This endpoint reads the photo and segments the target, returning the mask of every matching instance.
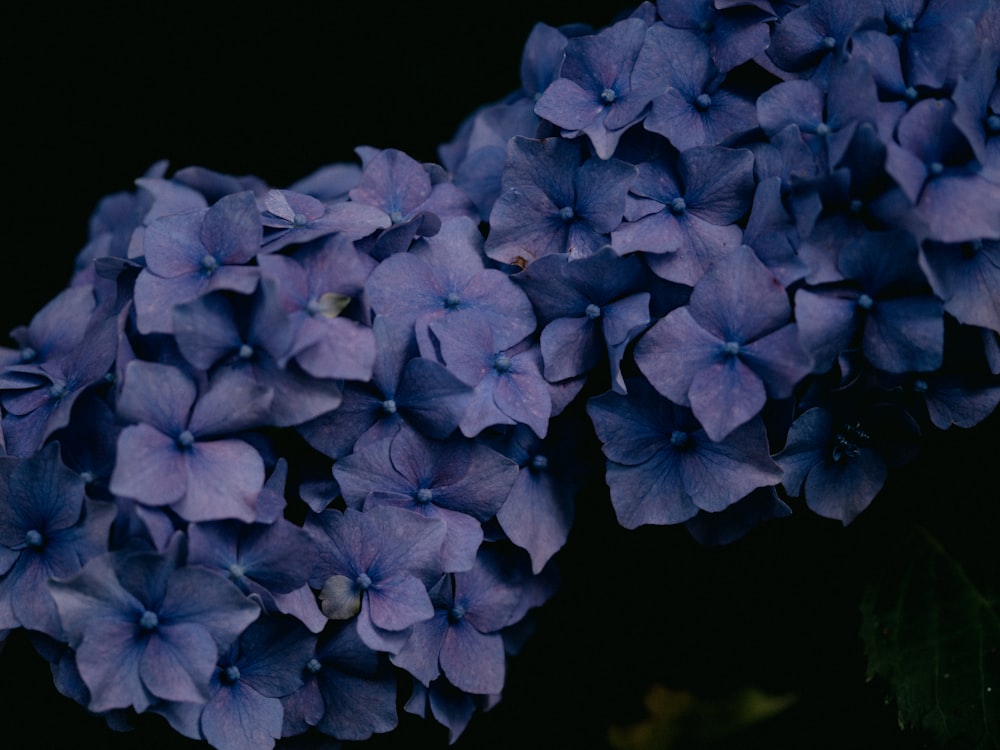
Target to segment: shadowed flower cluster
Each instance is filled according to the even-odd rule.
[[[925,431],[973,427],[1000,404],[1000,19],[995,2],[668,0],[643,5],[604,28],[535,26],[521,58],[521,89],[473,114],[439,150],[442,165],[419,162],[395,149],[358,148],[358,164],[330,164],[291,186],[157,163],[127,191],[100,202],[70,284],[0,348],[0,639],[18,627],[59,646],[59,688],[116,727],[131,713],[156,713],[180,734],[220,748],[268,749],[286,736],[360,741],[397,727],[397,708],[438,721],[454,742],[475,714],[500,700],[510,659],[533,612],[555,592],[558,553],[570,536],[576,491],[599,465],[620,525],[682,525],[701,543],[727,544],[763,522],[806,510],[847,525],[874,501],[892,470],[915,458]]]

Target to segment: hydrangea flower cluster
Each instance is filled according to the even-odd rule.
[[[703,543],[728,543],[761,522],[803,508],[847,525],[873,501],[891,470],[916,456],[922,431],[977,425],[1000,404],[1000,7],[982,0],[659,0],[603,28],[535,26],[523,52],[520,90],[475,112],[439,151],[441,164],[422,164],[396,149],[358,148],[359,164],[332,164],[283,189],[255,177],[155,164],[129,192],[106,197],[96,209],[71,282],[0,350],[0,636],[24,627],[50,660],[58,689],[118,727],[133,713],[158,713],[178,732],[224,750],[273,747],[278,738],[315,733],[360,741],[396,727],[399,709],[438,720],[456,740],[475,712],[495,705],[532,611],[556,592],[555,555],[567,540],[590,443],[601,445],[612,506],[621,525],[682,524]]]

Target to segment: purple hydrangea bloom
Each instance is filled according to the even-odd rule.
[[[204,703],[209,696],[209,685],[220,650],[225,649],[260,615],[260,608],[235,587],[212,572],[196,567],[178,566],[182,543],[179,534],[165,553],[120,551],[94,557],[74,576],[48,584],[69,643],[76,651],[76,664],[90,694],[89,710],[98,712],[131,707],[141,714],[158,701]]]
[[[64,465],[60,458],[58,442],[51,442],[29,458],[0,457],[0,605],[0,630],[12,629],[21,626],[60,638],[62,630],[55,604],[44,584],[51,578],[64,578],[76,573],[86,561],[104,551],[115,508],[109,503],[93,501],[85,497],[83,479]]]
[[[295,243],[304,243],[335,232],[342,233],[352,240],[360,239],[391,225],[389,217],[376,207],[350,201],[341,201],[326,203],[310,195],[290,190],[270,190],[264,197],[263,204],[262,223],[264,227],[263,252],[275,252],[288,245]]]
[[[766,53],[780,68],[790,71],[801,71],[814,70],[830,60],[831,56],[843,56],[849,41],[854,33],[868,29],[884,29],[882,0],[811,0],[782,17],[773,30]]]
[[[977,240],[972,242],[947,244],[927,241],[920,248],[920,263],[934,292],[943,302],[945,310],[963,324],[985,327],[1000,332],[1000,271],[1000,240]]]
[[[748,61],[760,57],[770,43],[770,27],[766,22],[774,19],[773,9],[767,0],[674,0],[657,0],[657,13],[667,26],[697,34],[705,45],[710,49],[714,65],[723,72],[727,72]]]
[[[796,325],[790,321],[792,309],[785,289],[746,246],[733,253],[730,259],[711,268],[696,285],[687,306],[677,308],[659,321],[639,340],[634,354],[638,367],[660,393],[680,405],[690,406],[711,439],[718,441],[760,412],[768,398],[781,399],[790,397],[795,386],[812,370],[812,363],[799,341]]]
[[[440,552],[446,531],[446,524],[438,519],[428,518],[409,510],[388,506],[379,506],[363,512],[348,507],[344,512],[330,510],[309,516],[305,527],[317,542],[321,551],[310,583],[314,589],[320,589],[321,610],[332,620],[347,620],[357,616],[358,633],[366,645],[375,650],[394,652],[404,643],[409,626],[434,615],[424,580],[437,580],[441,572]]]
[[[535,105],[535,113],[563,129],[564,136],[572,137],[582,133],[588,136],[598,156],[607,160],[613,155],[622,132],[640,119],[651,98],[649,91],[632,86],[632,70],[645,38],[647,24],[640,19],[629,18],[612,25],[595,34],[575,37],[567,42],[559,77],[547,87]]]
[[[770,457],[763,423],[757,417],[732,431],[721,441],[711,440],[689,410],[664,399],[642,380],[629,382],[628,397],[611,392],[589,400],[587,409],[608,460],[606,476],[618,522],[627,529],[646,524],[674,524],[690,520],[700,511],[721,512],[757,488],[775,485],[781,479],[781,470]]]
[[[580,142],[553,138],[536,140],[516,136],[508,143],[507,160],[502,179],[502,190],[490,215],[490,232],[485,245],[486,254],[495,260],[523,267],[535,259],[553,253],[566,253],[574,260],[594,253],[607,243],[609,233],[621,223],[625,208],[625,195],[636,173],[634,166],[617,159],[586,158]]]
[[[257,283],[257,269],[247,265],[260,251],[262,239],[262,225],[253,192],[245,191],[223,197],[210,208],[163,216],[150,223],[145,232],[142,248],[146,264],[136,280],[134,300],[137,326],[141,333],[172,332],[172,310],[174,305],[194,299],[202,294],[219,289],[228,289],[246,293],[252,292]]]
[[[259,452],[247,442],[227,436],[257,422],[268,406],[272,393],[249,387],[243,378],[217,380],[213,388],[200,395],[194,382],[178,369],[168,365],[134,360],[128,366],[117,404],[120,416],[135,423],[124,428],[119,436],[117,461],[110,482],[111,492],[154,506],[168,505],[189,522],[233,518],[251,522],[256,518],[256,498],[264,483],[264,464]]]

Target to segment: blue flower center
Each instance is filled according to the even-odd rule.
[[[701,111],[705,111],[711,106],[712,102],[711,96],[705,92],[696,97],[694,103],[696,108]]]
[[[240,680],[241,674],[239,669],[236,665],[232,665],[222,670],[220,676],[221,681],[227,684],[233,684]]]
[[[238,354],[239,358],[246,361],[252,359],[254,355],[254,351],[253,347],[249,345],[244,343],[240,347]]]
[[[857,306],[864,310],[870,310],[874,304],[873,298],[867,294],[861,294],[858,298],[856,302]]]
[[[322,665],[317,658],[311,658],[306,664],[305,669],[309,672],[313,674],[318,673],[322,669]]]
[[[308,224],[308,220],[305,215],[300,213],[296,213],[293,217],[292,222],[295,228],[300,228],[304,227]]]
[[[846,459],[852,459],[858,457],[861,452],[861,445],[870,440],[870,436],[861,429],[860,422],[853,425],[844,424],[840,432],[834,436],[831,457],[835,463]]]
[[[86,470],[80,473],[80,477],[82,481],[86,484],[90,484],[94,482],[95,478],[95,475],[92,471]]]
[[[859,214],[863,207],[863,202],[858,199],[851,200],[848,208],[851,213],[855,214]]]
[[[369,589],[372,584],[372,579],[365,573],[360,573],[355,579],[355,584],[360,591],[365,591]]]
[[[570,221],[574,219],[575,215],[574,209],[570,206],[566,206],[561,208],[559,214],[561,219],[566,222]]]
[[[429,488],[420,488],[414,495],[414,499],[421,504],[427,504],[433,499],[433,490]]]
[[[928,389],[928,383],[921,379],[917,379],[913,384],[913,388],[916,393],[925,393]]]
[[[1000,133],[1000,115],[992,114],[986,120],[986,129],[992,134],[996,134]]]
[[[727,341],[723,346],[724,353],[730,356],[735,356],[739,354],[741,350],[741,346],[739,342],[735,341]]]
[[[585,308],[585,313],[588,318],[592,320],[598,319],[602,313],[601,309],[598,305],[591,303]]]
[[[456,604],[449,610],[448,617],[452,623],[456,623],[462,620],[466,613],[465,608],[460,605]]]
[[[547,469],[549,464],[548,458],[545,455],[537,454],[532,457],[529,465],[532,470],[537,471],[541,471]]]
[[[389,217],[390,221],[393,225],[398,224],[402,222],[404,218],[403,214],[398,210],[394,210],[389,213]]]
[[[200,264],[204,273],[210,275],[216,271],[218,267],[218,262],[215,257],[209,254],[202,257]]]
[[[245,576],[246,571],[245,567],[237,563],[234,563],[229,566],[228,571],[229,578],[235,582],[242,580]]]
[[[195,438],[193,434],[190,430],[185,430],[179,434],[176,440],[177,445],[182,449],[190,449],[193,445],[195,441]]]
[[[822,39],[822,46],[827,49],[831,50],[836,47],[837,42],[835,38],[831,36],[827,36]]]
[[[158,614],[149,610],[145,610],[139,620],[139,625],[142,630],[149,631],[156,629],[159,624]]]
[[[672,446],[677,449],[683,449],[687,447],[689,443],[689,435],[686,431],[676,430],[671,433],[670,441]]]
[[[677,197],[671,202],[670,207],[671,212],[676,215],[680,215],[684,213],[687,207],[685,200],[681,197]]]
[[[928,171],[931,176],[936,176],[941,174],[944,170],[944,165],[938,161],[933,161],[928,166]]]
[[[899,27],[901,31],[905,32],[909,32],[913,30],[915,24],[913,18],[906,18],[900,22]]]
[[[381,403],[381,407],[383,411],[386,415],[394,415],[397,411],[397,406],[396,402],[392,399],[386,399]]]
[[[50,397],[57,400],[67,396],[68,390],[64,384],[60,383],[54,383],[47,389]]]
[[[505,373],[509,371],[512,366],[512,359],[504,353],[500,353],[495,356],[493,363],[493,369],[499,373]]]
[[[919,93],[915,87],[909,85],[904,91],[904,97],[907,101],[911,102],[915,102],[919,95]]]
[[[816,127],[816,134],[822,137],[827,136],[830,132],[830,127],[824,122],[819,122]]]
[[[27,547],[37,549],[43,546],[44,542],[43,536],[37,529],[31,529],[25,533],[25,543]]]
[[[610,88],[605,88],[600,95],[600,99],[604,104],[609,105],[613,103],[616,100],[617,96],[616,92]]]
[[[461,297],[458,292],[452,291],[445,297],[444,306],[447,309],[454,309],[458,308],[461,302]]]
[[[19,354],[19,358],[22,363],[27,362],[33,361],[37,356],[36,350],[29,346],[26,346],[21,349]]]

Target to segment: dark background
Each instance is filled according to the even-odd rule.
[[[515,0],[502,3],[444,2],[252,6],[246,3],[125,5],[117,9],[81,7],[59,12],[43,4],[3,11],[5,242],[1,262],[0,335],[27,321],[68,281],[73,257],[86,241],[87,218],[102,195],[127,189],[153,162],[167,158],[174,169],[194,164],[233,174],[256,174],[280,188],[330,162],[354,160],[354,146],[398,147],[420,160],[436,160],[436,146],[450,138],[465,115],[517,88],[520,50],[534,22],[606,24],[632,3]],[[882,684],[866,683],[857,604],[866,581],[886,563],[911,521],[926,523],[974,564],[994,572],[992,541],[997,525],[995,473],[998,421],[996,414],[985,427],[933,436],[921,462],[895,476],[871,509],[847,530],[797,507],[793,518],[770,524],[725,549],[699,547],[679,528],[619,529],[603,486],[594,486],[581,496],[574,534],[559,559],[564,584],[549,605],[538,613],[536,634],[510,664],[505,697],[493,711],[476,717],[455,748],[606,748],[608,726],[628,724],[644,717],[643,696],[652,683],[686,690],[711,700],[748,686],[799,697],[782,716],[711,748],[923,748],[925,736],[899,732]],[[16,632],[0,655],[0,734],[6,747],[63,747],[70,736],[74,745],[132,748],[206,747],[181,739],[155,717],[130,734],[120,735],[53,690],[47,666]],[[447,747],[445,730],[400,712],[400,729],[371,743],[374,748]]]

